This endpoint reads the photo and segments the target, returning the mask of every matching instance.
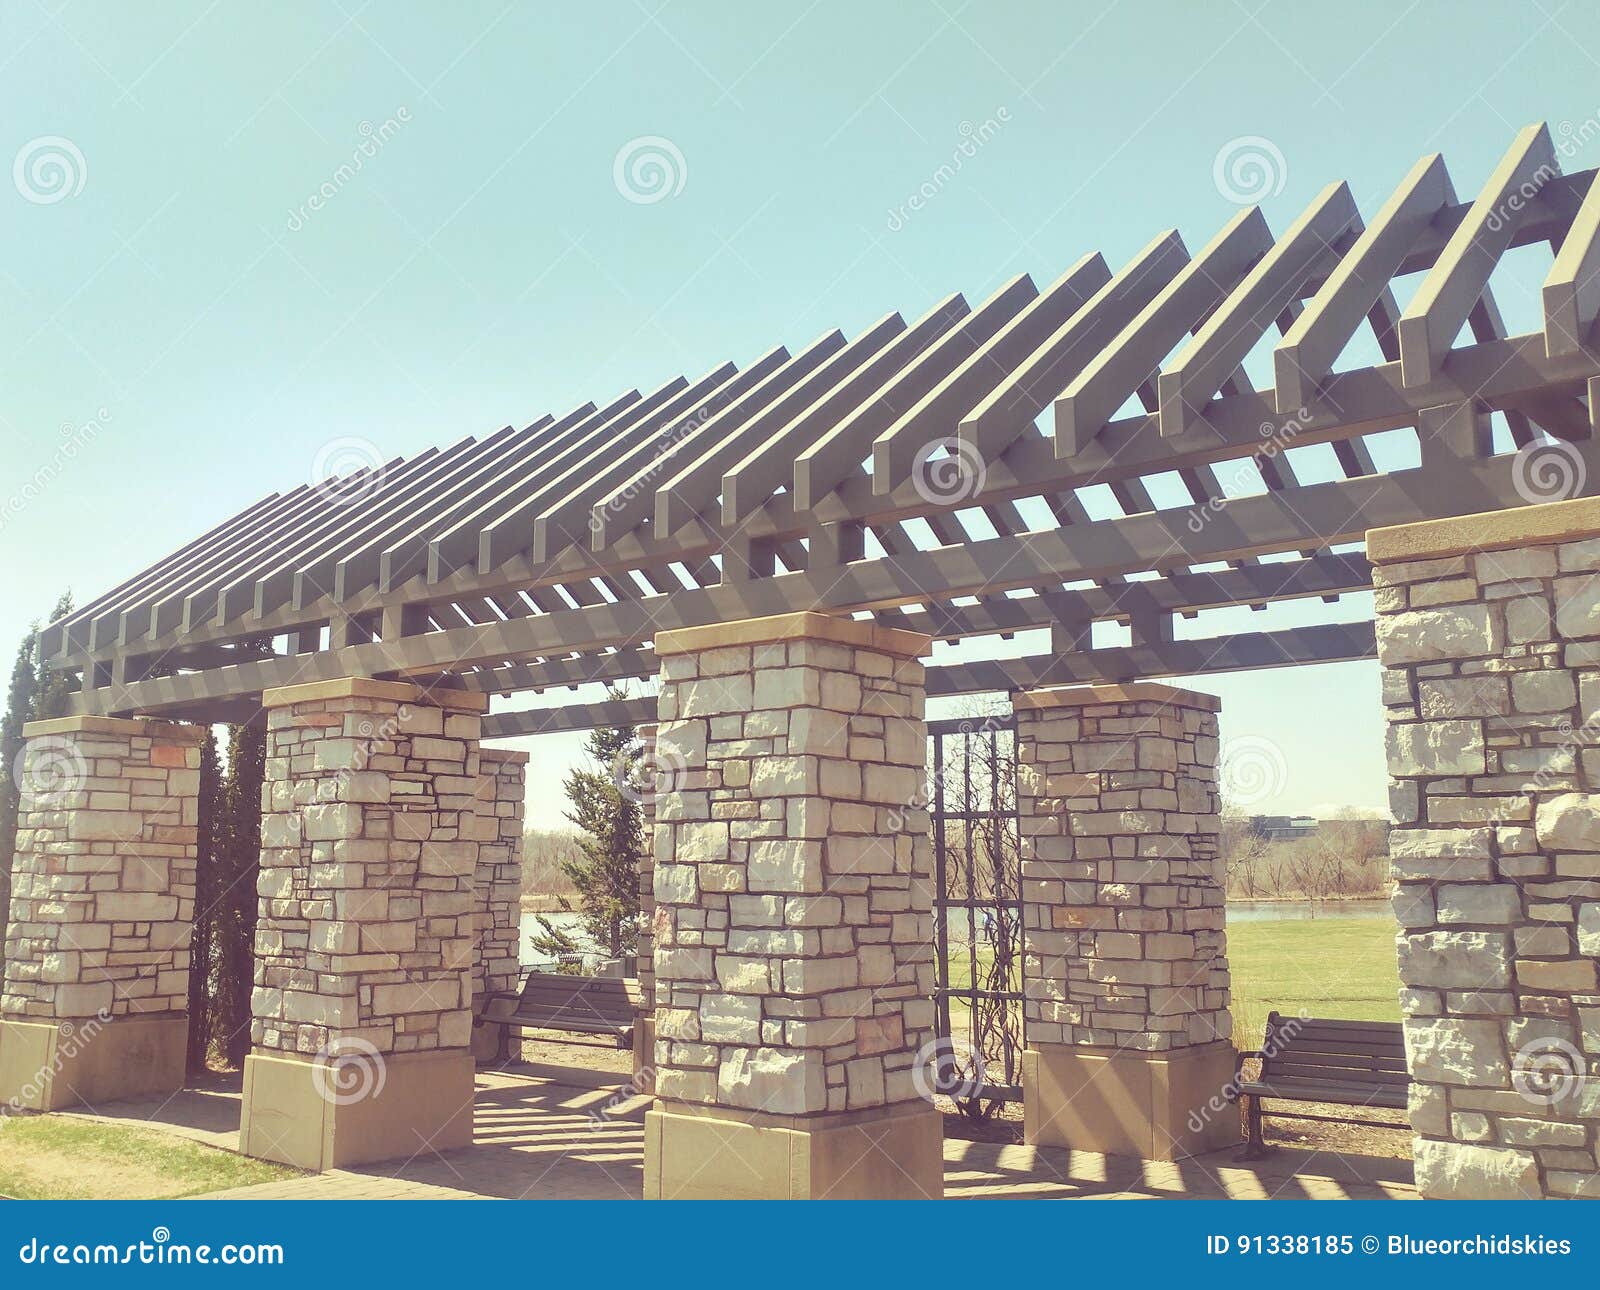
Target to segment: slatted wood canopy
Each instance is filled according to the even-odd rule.
[[[650,676],[654,631],[811,608],[859,615],[958,641],[1050,628],[1049,654],[929,668],[932,695],[1209,672],[1371,656],[1370,622],[1176,640],[1174,615],[1362,591],[1371,578],[1358,544],[1368,528],[1525,504],[1525,450],[1559,439],[1593,493],[1600,366],[1600,188],[1593,170],[1565,176],[1547,126],[1522,130],[1475,200],[1459,201],[1440,155],[1423,157],[1367,223],[1345,183],[1332,184],[1276,239],[1259,208],[1242,209],[1198,252],[1168,230],[1117,271],[1091,253],[1043,287],[1019,275],[976,306],[953,294],[910,323],[894,312],[850,340],[835,330],[806,345],[620,397],[265,498],[41,633],[44,658],[80,676],[75,711],[240,720],[268,687],[346,675],[405,677],[500,694]],[[1550,248],[1539,331],[1507,336],[1489,279],[1512,250],[1543,244]],[[651,699],[491,715],[485,734],[499,736],[651,716]],[[1405,466],[1381,468],[1366,438],[1395,430],[1410,436]],[[1331,445],[1335,477],[1303,483],[1295,461],[1315,445]],[[1094,648],[1092,623],[1126,623],[1129,645]],[[1257,390],[1246,371],[1269,353],[1274,387]],[[1335,370],[1342,358],[1365,352],[1373,361]],[[1394,286],[1416,284],[1402,310]],[[1240,496],[1240,471],[1260,484]]]

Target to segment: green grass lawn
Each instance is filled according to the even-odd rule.
[[[1387,916],[1370,918],[1245,921],[1228,923],[1228,950],[1232,979],[1235,1042],[1242,1047],[1259,1047],[1267,1014],[1272,1009],[1291,1015],[1303,1010],[1311,1016],[1339,1019],[1399,1021],[1395,924]],[[950,947],[951,982],[959,988],[967,986],[971,948],[953,936]],[[960,999],[951,1000],[952,1026],[960,1034],[967,1030],[967,1007]],[[978,949],[980,972],[992,962],[992,948],[980,941]]]
[[[0,1118],[0,1195],[21,1199],[161,1199],[178,1198],[294,1177],[298,1172],[149,1129],[113,1125],[58,1115]]]
[[[1234,922],[1228,926],[1228,951],[1232,977],[1235,1042],[1244,1047],[1259,1047],[1268,1010],[1326,1018],[1395,1021],[1400,1019],[1394,921],[1385,917],[1366,918]]]

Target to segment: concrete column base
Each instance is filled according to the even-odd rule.
[[[96,1017],[45,1021],[0,1020],[0,1103],[25,1110],[50,1111],[78,1105],[94,1106],[111,1101],[171,1093],[183,1087],[186,1075],[188,1016],[165,1014],[150,1016],[122,1016],[105,1022]]]
[[[655,1067],[655,1024],[654,1017],[641,1015],[636,1020],[633,1035],[633,1074],[637,1086],[644,1087],[641,1081],[646,1071],[653,1072]]]
[[[943,1197],[942,1117],[934,1108],[921,1101],[868,1110],[805,1117],[773,1115],[658,1101],[646,1117],[645,1199],[926,1199]]]
[[[474,1016],[470,1042],[471,1054],[478,1065],[494,1065],[510,1060],[512,1043],[510,1028],[504,1024]]]
[[[1035,1044],[1023,1056],[1024,1142],[1030,1145],[1053,1145],[1166,1162],[1239,1143],[1239,1111],[1224,1098],[1235,1074],[1235,1049],[1227,1041],[1155,1053],[1071,1045]]]
[[[241,1153],[315,1172],[471,1146],[473,1136],[474,1062],[470,1049],[385,1054],[338,1070],[327,1059],[256,1053],[246,1058],[240,1137]]]

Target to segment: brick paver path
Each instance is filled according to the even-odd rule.
[[[643,1117],[649,1099],[629,1093],[622,1075],[530,1064],[509,1072],[479,1072],[473,1147],[444,1153],[424,1152],[413,1158],[212,1194],[212,1199],[421,1199],[540,1198],[638,1199],[642,1191]],[[1235,1163],[1231,1151],[1171,1164],[1069,1150],[946,1139],[946,1195],[951,1198],[1415,1198],[1409,1161],[1283,1149],[1252,1165]],[[237,1093],[190,1090],[164,1101],[103,1107],[99,1118],[138,1121],[219,1146],[237,1146]]]

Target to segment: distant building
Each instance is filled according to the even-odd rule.
[[[1271,842],[1291,840],[1308,836],[1316,832],[1320,823],[1315,817],[1297,816],[1275,816],[1259,815],[1250,817],[1250,827],[1253,834]]]

